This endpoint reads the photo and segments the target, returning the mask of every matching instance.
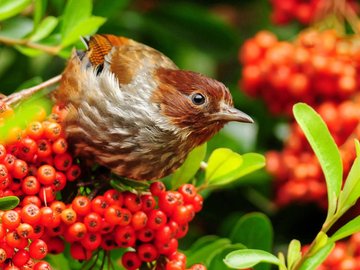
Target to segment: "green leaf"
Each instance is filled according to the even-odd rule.
[[[56,255],[50,254],[47,255],[46,260],[50,263],[52,268],[56,270],[65,269],[73,269],[75,268],[70,268],[68,257],[66,257],[64,253],[61,253]]]
[[[313,270],[317,268],[326,258],[329,255],[333,248],[335,244],[334,242],[330,241],[313,255],[306,259],[302,264],[299,269],[300,270]]]
[[[0,3],[0,21],[3,20],[4,20],[16,15],[25,9],[32,1],[33,0],[1,0]]]
[[[203,160],[205,158],[206,152],[206,144],[197,147],[191,151],[185,161],[180,168],[175,171],[171,178],[171,185],[173,189],[175,189],[185,183],[192,179],[198,170],[200,166],[200,164]]]
[[[97,31],[97,30],[106,20],[105,18],[101,17],[92,16],[84,20],[79,23],[73,28],[71,32],[64,36],[64,38],[61,43],[62,46],[65,47],[70,45],[77,41],[82,36],[84,36],[92,34]]]
[[[18,197],[14,196],[8,196],[0,198],[0,210],[9,210],[14,208],[18,205],[20,201]]]
[[[230,268],[225,265],[223,258],[229,253],[233,251],[246,248],[244,245],[240,244],[232,244],[223,248],[222,251],[215,255],[211,261],[207,268],[209,270],[229,270]]]
[[[337,199],[341,188],[343,171],[341,157],[338,149],[326,125],[319,115],[310,107],[303,103],[294,104],[293,110],[295,118],[305,135],[316,155],[319,161],[326,179],[328,198],[328,211],[327,220],[336,212]]]
[[[292,269],[301,258],[302,257],[301,248],[301,242],[295,239],[290,242],[288,249],[287,257],[287,261],[288,269]]]
[[[30,57],[33,57],[43,54],[43,51],[36,49],[31,48],[24,46],[15,46],[15,48],[23,54]]]
[[[220,237],[216,235],[206,235],[202,237],[197,239],[191,246],[190,250],[196,250],[200,249],[205,246],[220,239]]]
[[[234,251],[230,253],[225,257],[224,261],[227,266],[231,268],[238,269],[243,269],[252,267],[262,262],[278,265],[280,264],[280,260],[275,256],[272,254],[262,250],[252,249],[243,249],[235,251]]]
[[[0,34],[2,36],[10,37],[11,38],[20,39],[24,37],[30,33],[33,29],[33,22],[30,18],[22,17],[18,16],[10,19],[2,23]]]
[[[208,184],[215,185],[220,185],[231,182],[231,181],[236,180],[235,172],[239,169],[243,162],[243,159],[241,155],[235,152],[230,149],[224,148],[218,148],[212,152],[210,156],[208,161],[208,165],[206,169],[205,178]]]
[[[202,263],[208,265],[215,255],[222,251],[224,248],[231,244],[230,240],[226,238],[219,238],[219,239],[209,242],[205,245],[201,245],[199,248],[199,245],[195,244],[188,250],[184,251],[184,252],[187,257],[187,265],[192,265],[196,263]]]
[[[357,216],[357,217],[353,219],[347,223],[335,232],[330,238],[334,242],[349,236],[360,231],[360,216]]]
[[[90,0],[69,0],[66,5],[62,20],[61,31],[60,31],[63,38],[66,38],[73,30],[73,29],[83,21],[87,19],[91,16],[92,8],[92,1]]]
[[[58,18],[52,16],[48,16],[43,20],[37,28],[37,30],[30,36],[29,40],[33,42],[41,40],[49,36],[58,24]]]
[[[256,153],[247,153],[243,155],[242,154],[243,162],[239,168],[236,173],[236,178],[239,178],[246,175],[251,173],[259,169],[264,167],[266,163],[265,161],[265,157],[263,155]]]
[[[358,139],[353,140],[355,141],[356,156],[359,157],[360,157],[360,143]]]
[[[317,235],[315,239],[315,243],[311,251],[311,256],[314,253],[316,253],[325,246],[328,242],[329,238],[326,233],[325,233],[322,231],[320,231]]]
[[[354,205],[360,196],[360,159],[358,156],[354,161],[346,180],[343,189],[340,194],[339,198],[338,209],[339,213],[341,214],[347,211],[350,207]]]
[[[47,4],[47,0],[35,0],[34,5],[34,29],[37,29],[41,20],[45,13]]]
[[[230,240],[234,243],[241,243],[249,248],[260,249],[267,251],[271,250],[273,238],[273,231],[271,223],[268,217],[261,213],[250,213],[246,214],[240,218],[234,227],[230,235]]]
[[[285,257],[283,253],[281,252],[278,253],[278,258],[280,262],[279,265],[279,270],[288,270],[286,266]]]

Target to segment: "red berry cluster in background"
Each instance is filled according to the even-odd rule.
[[[273,23],[282,25],[290,22],[294,20],[306,25],[307,25],[313,22],[317,14],[321,15],[321,11],[326,8],[326,0],[274,0],[270,0],[273,9],[271,16]],[[347,0],[348,5],[349,3],[349,8],[356,10],[359,8],[355,0]]]
[[[70,244],[70,253],[73,258],[81,261],[88,260],[99,250],[109,251],[116,248],[127,248],[120,262],[126,269],[137,269],[145,265],[151,265],[152,269],[179,270],[186,269],[186,256],[178,250],[178,240],[186,235],[189,223],[202,208],[203,199],[192,184],[184,184],[176,191],[167,190],[162,182],[155,182],[150,185],[150,190],[137,194],[127,191],[122,192],[112,189],[88,197],[84,190],[80,188],[78,194],[69,204],[61,200],[62,192],[68,183],[80,179],[80,162],[67,151],[67,142],[62,131],[61,120],[64,116],[58,106],[54,106],[52,114],[44,121],[36,121],[29,124],[25,131],[15,127],[12,136],[6,138],[6,143],[0,145],[0,197],[14,195],[20,197],[20,204],[15,209],[0,212],[1,219],[0,230],[0,268],[6,270],[29,269],[42,270],[51,269],[50,265],[43,260],[47,254],[58,254],[64,251],[66,242]],[[201,264],[196,264],[187,269],[197,270],[207,269]],[[0,118],[13,113],[4,110]]]
[[[240,60],[243,65],[242,76],[240,87],[249,95],[253,97],[259,97],[263,99],[273,114],[284,114],[291,115],[292,105],[301,101],[313,106],[317,106],[326,101],[332,101],[337,102],[348,99],[359,90],[360,82],[360,45],[358,37],[344,37],[331,30],[321,32],[309,29],[300,33],[293,42],[279,41],[273,33],[266,31],[261,31],[252,38],[246,41],[240,51],[239,56]]]
[[[360,270],[360,233],[356,233],[349,238],[345,241],[336,242],[335,246],[325,261],[321,265],[316,268],[316,270]],[[305,246],[304,249],[308,249],[308,246]]]
[[[273,151],[269,151],[266,155],[267,163],[266,168],[268,172],[274,176],[275,194],[275,200],[279,206],[285,206],[292,202],[317,202],[321,207],[326,207],[327,200],[325,180],[316,157],[305,138],[304,134],[296,123],[293,123],[290,129],[290,134],[281,152]],[[340,152],[343,163],[344,171],[344,175],[346,176],[355,157],[355,153],[354,138],[360,138],[360,101],[357,97],[352,100],[344,101],[338,104],[331,102],[325,102],[316,108],[317,111],[324,120],[328,127],[338,146],[340,146]]]

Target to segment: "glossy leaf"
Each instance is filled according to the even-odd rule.
[[[47,5],[47,0],[35,0],[34,3],[34,29],[37,29],[38,25],[39,25],[41,20],[45,13]]]
[[[263,155],[256,153],[247,153],[243,155],[242,154],[243,162],[240,167],[235,174],[237,179],[238,178],[239,178],[246,175],[251,173],[265,166],[265,158]]]
[[[43,20],[37,28],[37,30],[33,33],[29,39],[29,40],[33,42],[41,40],[45,38],[50,35],[57,25],[58,24],[58,20],[57,18],[52,16],[48,16]]]
[[[171,178],[171,185],[173,189],[175,189],[185,183],[189,182],[194,176],[199,169],[200,165],[200,163],[204,160],[206,153],[206,144],[197,147],[191,151],[185,161],[180,168],[175,171]]]
[[[346,180],[343,189],[340,194],[339,199],[339,206],[338,212],[343,213],[349,209],[350,207],[354,205],[360,196],[360,158],[358,154],[356,155],[358,155],[354,161]],[[355,141],[355,145],[357,149],[358,148],[357,144],[359,143]]]
[[[279,265],[280,261],[277,257],[272,254],[262,250],[252,249],[243,249],[241,250],[233,251],[226,256],[224,260],[225,263],[228,267],[236,269],[243,269],[255,266],[256,265],[263,262],[271,264]]]
[[[293,106],[294,115],[297,122],[299,124],[316,155],[319,161],[326,179],[329,206],[328,207],[328,218],[334,214],[336,210],[337,200],[340,190],[342,182],[342,176],[343,172],[342,163],[339,151],[326,125],[319,115],[310,107],[303,103],[299,103]]]
[[[20,201],[18,197],[14,196],[8,196],[0,198],[0,210],[9,210],[14,208],[18,205]]]
[[[312,248],[311,251],[310,255],[312,255],[316,253],[320,250],[329,242],[329,238],[327,234],[322,231],[320,231],[317,235],[314,241],[315,243]]]
[[[65,36],[61,43],[62,46],[65,47],[70,45],[79,40],[81,36],[84,36],[89,35],[95,33],[100,26],[106,21],[106,19],[101,17],[92,16],[82,21],[72,28],[72,31]]]
[[[357,216],[357,217],[353,219],[347,223],[335,232],[330,238],[334,242],[349,236],[360,231],[360,216]]]
[[[334,242],[330,241],[320,249],[313,255],[306,259],[301,265],[299,269],[300,270],[313,270],[315,269],[325,260],[332,250],[335,244]]]
[[[353,140],[355,141],[356,156],[359,157],[360,157],[360,143],[358,139]]]
[[[286,263],[284,254],[281,252],[278,253],[278,258],[280,262],[278,266],[279,266],[279,270],[288,270],[286,266]]]
[[[226,238],[220,238],[214,241],[210,242],[209,241],[206,245],[196,246],[192,246],[188,251],[187,249],[184,253],[186,254],[187,258],[187,265],[192,265],[196,263],[202,263],[207,264],[212,260],[214,256],[220,252],[226,247],[231,244],[230,240]]]
[[[222,251],[215,255],[211,261],[210,264],[207,269],[210,270],[226,270],[230,269],[224,262],[224,257],[229,253],[233,251],[246,248],[244,245],[238,243],[236,244],[231,244],[223,248]]]
[[[261,213],[250,213],[246,214],[240,218],[234,227],[230,235],[230,238],[233,243],[241,243],[248,247],[248,248],[261,249],[266,251],[270,251],[271,249],[273,238],[273,231],[271,223],[268,217]]]
[[[212,152],[209,158],[208,163],[207,170],[206,168],[205,178],[208,184],[214,185],[218,185],[231,182],[232,180],[236,180],[235,172],[239,169],[243,162],[243,159],[241,155],[235,152],[230,149],[224,148],[218,148]]]
[[[87,19],[91,16],[92,8],[92,1],[90,0],[69,0],[67,3],[62,19],[61,32],[62,37],[65,38],[74,31],[73,29],[78,26],[81,22]]]
[[[292,267],[296,265],[296,263],[300,260],[302,255],[301,250],[301,242],[295,239],[290,242],[288,249],[287,257],[287,261],[288,269],[292,269]]]
[[[1,0],[0,3],[0,21],[3,20],[4,20],[16,15],[25,9],[32,1],[33,0]]]

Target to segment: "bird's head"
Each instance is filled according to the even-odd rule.
[[[183,132],[192,142],[194,147],[207,141],[214,135],[227,123],[232,121],[251,123],[254,121],[248,115],[234,108],[231,94],[225,85],[215,80],[195,72],[160,68],[156,72],[156,76],[158,80],[158,89],[153,93],[153,101],[159,104],[161,113],[170,119],[170,122],[179,128],[180,132]]]

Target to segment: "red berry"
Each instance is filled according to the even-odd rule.
[[[137,212],[137,211],[141,210],[142,206],[142,202],[139,196],[133,193],[129,192],[125,192],[124,195],[124,205],[127,209],[133,213]]]
[[[26,162],[20,159],[16,159],[14,163],[13,169],[12,170],[12,174],[14,178],[16,178],[20,179],[26,176],[28,172],[28,166]]]
[[[47,244],[42,240],[40,239],[36,239],[32,241],[32,242],[29,246],[29,251],[31,258],[39,260],[43,259],[47,254],[48,252]]]
[[[54,166],[55,166],[57,170],[64,171],[66,171],[70,169],[72,165],[73,161],[73,160],[70,154],[68,153],[62,153],[64,154],[59,154],[55,155],[54,160]]]
[[[158,255],[159,255],[157,250],[155,246],[154,245],[149,243],[144,243],[146,244],[142,244],[137,247],[137,253],[139,257],[140,260],[146,262],[151,262],[157,259]]]
[[[160,228],[165,225],[167,221],[167,217],[163,211],[155,209],[151,211],[150,211],[148,215],[148,219],[147,226],[152,229],[156,230]]]
[[[78,242],[75,242],[70,245],[70,253],[73,258],[77,260],[87,260],[91,258],[91,256],[92,252],[89,250],[85,248]]]
[[[40,183],[47,186],[54,184],[54,182],[56,175],[56,171],[54,167],[49,165],[43,165],[38,169],[37,174],[37,178]]]
[[[11,210],[9,210],[5,212],[2,217],[2,224],[5,229],[13,230],[17,228],[19,225],[21,221],[20,216],[17,211]]]
[[[89,232],[97,232],[101,230],[102,226],[101,221],[102,223],[102,218],[99,214],[95,212],[91,212],[84,217],[84,223],[86,227]]]
[[[28,251],[24,249],[19,249],[12,258],[12,262],[13,262],[15,266],[21,267],[21,266],[25,265],[30,258],[30,255]]]
[[[28,204],[23,207],[21,211],[21,218],[23,222],[33,225],[38,223],[39,222],[41,217],[41,213],[39,207],[33,204]]]
[[[75,240],[75,241],[79,241],[80,240],[86,235],[87,231],[85,224],[81,222],[75,222],[68,227],[67,232],[71,238]]]
[[[27,176],[27,177],[23,179],[21,186],[23,192],[27,195],[34,195],[38,193],[40,189],[40,183],[37,179],[36,177],[32,176]]]
[[[37,262],[34,266],[33,270],[52,270],[52,268],[49,263],[44,261],[39,261],[41,262]]]
[[[167,190],[166,189],[165,185],[161,182],[157,181],[159,182],[153,182],[150,186],[150,192],[151,192],[153,196],[157,196],[158,197],[163,193]]]
[[[142,262],[136,252],[133,252],[129,251],[125,253],[124,253],[121,260],[122,261],[122,265],[128,270],[135,270],[139,268],[140,268]]]
[[[75,212],[79,215],[84,215],[88,214],[91,210],[91,203],[89,199],[85,196],[76,196],[72,202],[72,207]]]

